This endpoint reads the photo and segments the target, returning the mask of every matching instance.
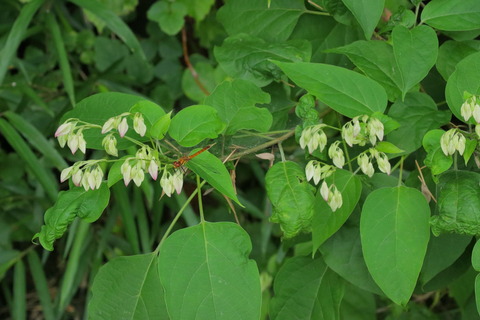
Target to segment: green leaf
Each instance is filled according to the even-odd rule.
[[[378,23],[383,12],[385,0],[342,0],[346,7],[351,11],[362,28],[366,39],[370,39],[373,33],[375,28]]]
[[[62,170],[68,166],[66,162],[56,149],[52,145],[36,127],[31,124],[21,116],[17,114],[10,111],[3,112],[3,114],[15,128],[16,130],[24,136],[27,141],[29,141],[32,146],[42,153],[45,158],[55,166],[58,170]]]
[[[433,175],[437,175],[447,170],[452,166],[453,162],[452,157],[445,155],[442,150],[440,144],[440,140],[445,131],[437,129],[436,130],[432,130],[426,133],[424,137],[422,142],[423,146],[428,153],[424,161],[425,165],[426,165],[430,168]]]
[[[455,70],[447,81],[447,85],[445,91],[446,99],[449,107],[453,114],[459,119],[464,120],[461,114],[460,110],[464,100],[464,93],[465,91],[473,95],[477,95],[480,94],[480,71],[480,52],[477,52],[468,56],[458,63]],[[475,123],[471,119],[471,123]]]
[[[186,319],[217,319],[221,318],[230,319],[260,319],[261,293],[259,274],[254,260],[247,259],[251,249],[251,243],[247,233],[238,225],[226,222],[215,223],[203,222],[199,225],[179,230],[166,239],[161,247],[158,261],[160,280],[165,290],[165,300],[169,315],[171,320]]]
[[[400,186],[400,187],[378,189],[369,194],[363,206],[360,223],[362,246],[366,264],[374,280],[388,297],[397,304],[406,305],[414,290],[426,251],[430,235],[429,226],[430,209],[422,193],[415,189]]]
[[[215,0],[177,0],[185,5],[188,11],[188,15],[192,17],[196,20],[197,23],[201,22],[206,16],[209,13],[210,9],[215,2]]]
[[[377,311],[376,303],[374,295],[361,289],[357,287],[347,283],[345,290],[345,294],[342,301],[340,309],[340,319],[359,320],[373,320],[377,319]]]
[[[123,157],[114,162],[112,166],[110,168],[108,174],[107,184],[109,188],[116,184],[119,181],[123,179],[123,176],[121,172],[121,167],[126,159],[131,157],[131,155],[127,155]]]
[[[319,249],[326,264],[343,278],[355,286],[378,295],[382,293],[380,289],[374,281],[367,268],[363,254],[362,249],[359,226],[350,224],[347,222],[344,226],[324,243]]]
[[[65,191],[60,192],[58,198],[53,207],[49,208],[45,213],[44,218],[44,224],[41,228],[40,232],[35,234],[33,239],[39,238],[40,243],[46,250],[53,251],[53,244],[55,240],[60,238],[66,231],[68,227],[77,216],[86,222],[91,223],[97,220],[108,204],[110,196],[110,190],[104,182],[99,189],[87,191],[80,187]]]
[[[376,150],[389,154],[396,154],[404,152],[404,151],[393,144],[389,142],[385,141],[379,141],[375,147]]]
[[[277,0],[272,2],[269,8],[266,1],[248,0],[230,0],[218,11],[217,18],[222,23],[229,35],[233,35],[241,33],[246,33],[253,36],[257,36],[269,41],[281,42],[287,40],[292,32],[300,16],[306,11],[303,1],[297,0]]]
[[[149,135],[154,138],[159,140],[163,139],[168,130],[170,126],[171,120],[171,112],[168,112],[170,113],[164,115],[157,120],[150,129],[149,131]]]
[[[362,187],[360,180],[357,176],[345,170],[337,169],[336,170],[333,175],[329,177],[325,180],[329,186],[335,185],[342,195],[343,204],[340,208],[333,212],[321,195],[319,191],[315,198],[315,204],[312,225],[312,236],[313,254],[315,253],[322,243],[340,229],[353,211],[360,198]]]
[[[311,46],[309,42],[304,40],[291,40],[278,43],[269,43],[264,40],[244,34],[240,34],[226,39],[221,47],[215,47],[214,53],[216,58],[220,65],[231,77],[253,81],[257,86],[264,87],[274,80],[280,78],[280,72],[276,66],[268,60],[275,60],[293,62],[309,62],[311,54]]]
[[[204,105],[194,105],[184,109],[175,115],[171,121],[168,134],[181,145],[185,147],[191,147],[196,145],[206,139],[215,139],[223,131],[225,124],[220,119],[216,110],[210,106]]]
[[[270,95],[266,93],[249,81],[238,79],[231,81],[225,81],[218,86],[211,95],[206,98],[204,103],[216,109],[221,120],[226,123],[225,134],[231,135],[239,130],[246,129],[250,129],[262,132],[266,132],[271,126],[273,119],[268,109],[254,107],[258,103],[270,103]]]
[[[92,288],[92,296],[89,303],[88,314],[88,319],[136,319],[140,320],[149,319],[169,319],[163,297],[163,289],[161,285],[157,267],[156,253],[148,253],[150,254],[118,257],[111,260],[103,266],[99,270],[95,277]]]
[[[433,215],[431,221],[433,234],[438,235],[445,232],[472,235],[480,235],[480,191],[479,187],[480,179],[480,174],[472,171],[462,171],[456,170],[444,173],[439,178],[439,182],[437,186],[438,202],[438,215]]]
[[[423,10],[421,17],[422,22],[428,24],[433,27],[441,30],[452,31],[460,31],[471,30],[480,28],[480,3],[476,0],[436,0],[428,3]]]
[[[215,69],[210,62],[200,61],[196,63],[192,62],[194,68],[196,72],[196,78],[193,77],[192,72],[188,68],[184,70],[181,81],[181,86],[184,93],[187,97],[194,101],[199,102],[204,100],[206,96],[215,89],[216,85],[224,79],[223,75],[219,78],[218,73],[224,71],[219,68]],[[200,84],[204,87],[201,90]]]
[[[339,67],[325,64],[304,63],[302,62],[293,63],[275,62],[287,75],[291,79],[299,86],[305,89],[310,93],[339,113],[352,118],[359,115],[368,114],[375,112],[384,112],[386,108],[387,98],[385,91],[378,83],[368,78],[353,71]]]
[[[153,136],[150,131],[153,125],[160,121],[163,116],[165,116],[165,111],[158,105],[150,101],[146,100],[141,100],[131,107],[129,111],[132,115],[138,112],[142,113],[147,130],[146,135],[154,137]]]
[[[465,148],[463,156],[465,162],[465,166],[466,165],[476,149],[478,142],[477,140],[473,140],[467,139],[465,144]]]
[[[428,245],[427,252],[425,257],[420,275],[420,282],[424,285],[434,278],[438,274],[453,264],[463,253],[471,241],[472,237],[463,235],[451,234],[444,234],[438,237],[431,237]]]
[[[427,94],[416,92],[411,92],[406,95],[404,101],[396,101],[390,108],[388,115],[396,120],[400,123],[400,127],[396,130],[388,134],[387,140],[406,152],[410,153],[421,147],[422,143],[422,139],[428,131],[439,127],[448,123],[451,117],[451,113],[447,111],[439,111],[434,100]]]
[[[171,2],[158,1],[152,5],[148,11],[147,14],[148,19],[154,21],[158,23],[162,31],[169,35],[174,35],[178,33],[182,28],[184,24],[184,18],[187,14],[188,8],[185,4],[179,1]]]
[[[427,26],[419,26],[410,30],[400,25],[393,28],[392,35],[393,51],[396,64],[400,75],[401,83],[402,98],[404,98],[406,93],[423,79],[434,65],[436,61],[438,52],[438,41],[437,36],[434,30]]]
[[[222,194],[233,200],[241,206],[242,206],[236,195],[232,180],[225,166],[222,161],[207,151],[203,152],[186,163],[186,166],[205,180]]]
[[[344,294],[344,282],[336,273],[329,269],[321,258],[314,259],[309,257],[294,257],[287,260],[283,266],[279,270],[274,283],[274,296],[270,303],[270,318],[279,320],[284,319],[288,320],[293,319],[310,319],[314,320],[327,319],[339,319],[339,307]]]
[[[15,55],[20,44],[24,37],[31,20],[37,11],[43,4],[45,0],[34,0],[25,5],[24,5],[21,11],[10,30],[8,37],[0,53],[1,57],[0,62],[0,85],[2,84],[9,67]]]
[[[49,171],[42,164],[18,132],[4,119],[0,118],[0,132],[2,135],[10,145],[25,162],[34,175],[38,180],[51,201],[55,201],[58,190],[58,185]]]
[[[472,251],[472,266],[476,271],[480,271],[480,241],[477,240],[474,247]]]
[[[139,54],[142,59],[146,61],[146,58],[142,48],[135,35],[132,31],[118,15],[114,12],[110,10],[102,3],[96,0],[68,0],[71,2],[87,10],[93,14],[105,23],[112,32],[116,33],[121,40],[130,48],[133,53]]]
[[[279,223],[285,238],[291,238],[302,232],[309,232],[311,229],[314,201],[313,188],[306,180],[304,170],[297,164],[293,162],[288,161],[277,163],[269,169],[265,177],[267,193],[273,207],[274,212],[270,218],[272,222]]]
[[[446,81],[455,70],[456,65],[463,59],[472,54],[480,51],[480,41],[476,40],[458,41],[448,40],[443,43],[439,48],[438,59],[437,57],[436,68]]]
[[[84,99],[77,104],[76,108],[64,114],[60,122],[62,123],[69,118],[77,118],[83,121],[102,126],[110,118],[129,111],[133,106],[141,101],[146,101],[141,97],[122,93],[110,92],[93,95]],[[93,128],[82,131],[87,144],[87,148],[103,150],[102,141],[105,135],[101,134],[101,128]],[[126,135],[140,141],[147,141],[148,138],[140,136],[133,131],[133,123],[129,117],[129,129]],[[120,138],[117,133],[114,134],[118,142],[117,149],[122,150],[134,144],[126,139]]]

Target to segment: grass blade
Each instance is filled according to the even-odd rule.
[[[13,290],[12,313],[12,318],[15,320],[20,320],[27,319],[26,314],[26,281],[25,266],[22,260],[19,260],[16,264],[14,268]]]
[[[113,12],[106,7],[98,1],[94,0],[68,0],[71,2],[89,11],[103,21],[108,27],[111,31],[117,34],[134,53],[138,53],[143,60],[147,60],[143,51],[143,50],[134,34],[126,24]]]
[[[27,256],[28,262],[35,286],[42,308],[43,315],[46,320],[55,320],[54,312],[49,290],[46,277],[44,272],[42,264],[36,252],[32,250]]]
[[[1,58],[0,61],[0,85],[2,84],[6,74],[8,67],[17,51],[23,37],[30,22],[34,15],[40,7],[44,2],[44,0],[33,0],[27,4],[23,7],[10,32],[4,47],[3,48],[0,53]]]
[[[57,54],[58,55],[59,63],[63,78],[65,91],[66,91],[69,97],[71,105],[75,108],[75,96],[73,80],[70,66],[64,44],[58,23],[57,22],[53,13],[50,12],[46,14],[46,18],[47,26],[52,35]]]
[[[15,128],[18,131],[30,142],[33,147],[45,156],[59,171],[67,167],[68,165],[63,158],[59,153],[49,142],[39,130],[34,126],[27,121],[22,117],[10,111],[8,111],[3,114]]]
[[[140,254],[140,247],[138,238],[138,234],[134,218],[134,214],[129,202],[129,197],[126,190],[124,186],[120,184],[115,184],[112,188],[113,193],[116,201],[117,207],[122,217],[123,223],[125,230],[125,234],[126,238],[130,244],[134,254]]]
[[[58,186],[55,180],[50,173],[43,166],[29,147],[16,130],[4,119],[0,118],[0,131],[11,146],[26,163],[43,187],[51,201],[55,201],[58,193]]]

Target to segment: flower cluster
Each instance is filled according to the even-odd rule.
[[[342,194],[341,193],[333,183],[330,188],[324,180],[320,189],[320,193],[322,197],[327,203],[330,207],[332,211],[333,212],[334,212],[339,208],[342,206],[343,202]]]
[[[343,150],[339,147],[340,141],[336,141],[330,145],[328,152],[328,156],[332,159],[332,161],[336,167],[341,168],[343,167],[345,163],[345,159],[344,155]]]
[[[66,144],[74,155],[78,149],[85,154],[86,150],[86,142],[83,135],[83,126],[77,126],[78,122],[74,120],[72,121],[68,120],[60,126],[56,131],[54,136],[58,138],[59,144],[63,148]]]
[[[442,135],[440,141],[440,145],[443,152],[446,156],[453,155],[457,150],[462,156],[465,150],[466,139],[463,134],[462,134],[456,129],[450,129]]]
[[[103,180],[103,172],[97,163],[98,161],[92,160],[94,161],[89,161],[79,162],[70,167],[67,168],[62,171],[60,181],[63,182],[72,177],[72,182],[77,186],[83,186],[86,191],[91,190],[99,189]]]
[[[327,144],[327,137],[322,128],[326,126],[323,123],[318,125],[308,127],[303,130],[299,141],[301,148],[304,149],[307,147],[310,154],[314,152],[318,147],[321,153]]]
[[[178,195],[181,191],[183,186],[183,172],[179,169],[177,169],[172,173],[165,169],[162,176],[160,180],[160,184],[163,190],[168,197],[170,197],[174,190],[175,191],[176,191]]]
[[[306,167],[306,173],[307,181],[313,180],[316,185],[321,181],[326,178],[330,176],[335,170],[334,166],[328,165],[322,165],[319,161],[313,160],[309,161]],[[335,185],[331,185],[330,188],[324,180],[320,189],[320,192],[323,198],[334,212],[341,207],[343,202],[341,193],[338,190]]]
[[[367,176],[372,177],[375,171],[372,162],[374,158],[377,162],[377,166],[380,171],[389,175],[391,171],[391,166],[389,162],[386,154],[377,150],[373,148],[370,148],[360,154],[357,158],[357,162],[362,172]]]
[[[121,138],[123,138],[127,132],[129,127],[127,121],[127,116],[131,116],[131,113],[127,112],[117,116],[108,119],[102,127],[102,135],[116,128]],[[141,113],[138,112],[134,114],[133,122],[134,130],[137,134],[143,137],[146,132],[146,126],[143,117]]]
[[[474,95],[469,96],[461,106],[461,114],[465,121],[469,121],[469,120],[473,115],[473,117],[477,124],[480,123],[480,105],[479,105],[477,97]]]
[[[144,179],[146,171],[149,173],[153,180],[157,180],[158,174],[160,161],[156,159],[151,148],[145,146],[136,152],[135,157],[126,158],[121,167],[121,172],[126,187],[133,180],[136,186],[140,186]]]
[[[342,128],[342,137],[345,141],[350,147],[357,144],[363,146],[369,141],[372,145],[376,145],[377,139],[382,142],[384,135],[384,127],[382,122],[378,119],[373,117],[369,117],[365,115],[355,117],[350,121],[345,124]]]

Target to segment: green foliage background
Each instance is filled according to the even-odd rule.
[[[476,0],[223,0],[57,0],[7,0],[0,2],[0,319],[449,319],[478,319],[480,255],[475,239],[480,232],[478,149],[473,123],[463,120],[460,112],[465,92],[480,95],[480,3]],[[119,165],[102,168],[111,171],[99,190],[87,191],[59,181],[60,171],[83,157],[58,147],[53,135],[59,124],[73,116],[102,126],[108,118],[133,109],[144,114],[151,138],[169,142],[167,155],[174,158],[208,142],[216,145],[186,166],[207,181],[198,184],[188,175],[182,194],[162,198],[159,182],[145,181],[140,188],[122,186]],[[305,154],[298,145],[301,129],[319,122],[338,127],[353,117],[370,114],[384,122],[386,141],[378,147],[388,154],[394,168],[391,175],[377,173],[370,178],[358,173],[356,160],[327,179],[343,193],[343,206],[334,213],[305,177],[304,166],[313,156],[327,162],[326,153]],[[464,156],[445,157],[440,147],[440,138],[448,127],[462,128],[471,139]],[[103,159],[99,129],[86,135],[89,159]],[[136,153],[131,143],[118,143],[123,156]],[[191,201],[202,188],[208,191],[200,204]],[[173,117],[168,131],[162,126],[166,118],[171,110]],[[340,137],[337,131],[327,131],[329,142]],[[30,241],[36,233],[44,248]],[[352,158],[362,152],[359,148],[352,150]],[[268,151],[277,159],[270,164]]]

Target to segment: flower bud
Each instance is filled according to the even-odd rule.
[[[306,168],[305,167],[307,181],[310,181],[313,177],[314,176],[315,168],[314,163],[317,161],[313,160],[312,160],[307,163]]]
[[[324,149],[327,143],[327,137],[321,128],[325,126],[321,123],[320,125],[312,126],[305,128],[302,132],[299,142],[302,149],[306,149],[304,148],[307,147],[310,154],[314,152],[318,148],[320,149],[320,153]]]
[[[132,168],[129,163],[129,159],[125,160],[121,167],[121,174],[122,174],[125,186],[128,186],[132,178],[131,172],[132,170]]]
[[[85,154],[86,152],[86,142],[84,138],[83,134],[81,130],[80,130],[77,132],[78,148],[81,152]]]
[[[67,140],[67,144],[73,155],[75,153],[78,149],[79,144],[78,135],[72,133],[68,135]]]
[[[471,117],[473,115],[473,111],[475,106],[475,103],[472,104],[472,97],[475,99],[475,96],[473,96],[469,98],[465,100],[461,107],[461,116],[465,119],[463,120],[468,121]]]
[[[345,163],[345,159],[344,155],[343,150],[339,147],[340,141],[336,141],[330,146],[328,151],[328,155],[332,160],[335,166],[339,168],[343,167]]]
[[[127,119],[125,118],[123,118],[117,127],[117,129],[121,138],[123,138],[128,130],[128,126]]]
[[[76,122],[66,122],[59,126],[54,135],[55,137],[56,138],[66,135],[72,132],[74,129],[76,125]]]
[[[63,182],[70,178],[72,174],[72,171],[74,167],[75,166],[71,166],[66,168],[61,172],[60,182]]]
[[[174,188],[178,195],[181,191],[183,186],[183,174],[181,170],[176,170],[172,177],[172,181]]]
[[[117,141],[113,134],[108,134],[110,135],[105,136],[103,140],[102,141],[102,145],[107,153],[113,156],[118,156],[118,151],[116,147],[117,143]]]
[[[373,165],[370,160],[370,157],[364,152],[359,155],[357,159],[357,162],[360,167],[361,171],[365,174],[370,177],[372,177],[374,173],[374,170]]]
[[[85,190],[86,191],[88,191],[90,188],[89,180],[90,174],[91,173],[90,170],[85,170],[85,171],[82,178],[81,183]]]
[[[173,192],[175,188],[175,187],[170,177],[171,175],[170,173],[165,170],[160,180],[160,184],[165,194],[169,197],[170,197]]]
[[[157,180],[158,174],[158,170],[159,168],[155,159],[153,159],[152,161],[151,159],[148,169],[148,171],[153,180]]]
[[[382,141],[384,136],[384,126],[382,122],[376,118],[371,117],[373,118],[370,118],[367,124],[367,130],[370,142],[374,146],[378,137],[378,140]]]
[[[330,191],[326,182],[324,180],[320,189],[320,193],[322,197],[325,201],[328,201],[330,195]]]
[[[119,118],[117,117],[111,117],[106,121],[102,127],[102,129],[101,133],[104,134],[112,130],[113,128],[118,127],[119,121],[118,122]]]
[[[131,171],[132,179],[137,186],[139,187],[143,181],[144,179],[144,172],[141,164],[137,162],[137,164],[133,166]]]
[[[388,158],[386,154],[382,152],[379,152],[376,156],[377,164],[380,171],[387,174],[388,175],[390,175],[391,171],[391,166],[388,160]]]
[[[476,104],[474,105],[476,106],[474,106],[472,114],[474,118],[477,123],[480,123],[480,105]]]
[[[137,112],[134,116],[133,124],[134,126],[134,131],[143,137],[145,135],[146,131],[146,127],[142,114],[139,112]]]
[[[77,170],[72,176],[72,181],[76,187],[80,186],[82,182],[83,174],[82,170],[78,169]]]
[[[327,202],[333,213],[343,205],[343,201],[341,192],[333,185],[333,192],[330,192],[329,198]]]

